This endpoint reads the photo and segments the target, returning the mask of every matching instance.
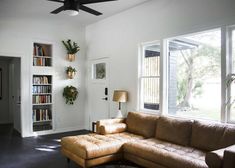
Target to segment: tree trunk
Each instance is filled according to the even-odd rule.
[[[193,62],[194,64],[193,59],[193,57],[191,56],[189,56],[188,61],[188,68],[186,73],[188,74],[187,77],[187,83],[186,92],[184,98],[184,99],[180,105],[182,107],[191,107],[190,99],[192,94],[193,84],[193,73],[194,69]],[[191,53],[192,55],[194,54],[192,53]]]

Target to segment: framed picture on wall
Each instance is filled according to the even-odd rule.
[[[0,101],[2,98],[2,69],[0,67]]]

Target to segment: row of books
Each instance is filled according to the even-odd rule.
[[[34,75],[33,80],[33,84],[49,84],[49,80],[47,76],[45,76],[35,77]]]
[[[41,45],[35,44],[34,45],[34,55],[37,56],[45,56],[45,52],[43,47]]]
[[[51,86],[33,86],[33,91],[32,89],[33,94],[42,93],[51,93]]]
[[[38,125],[33,125],[33,131],[38,131],[51,130],[52,129],[52,125],[49,123],[50,124]]]
[[[33,122],[40,121],[47,121],[52,119],[51,111],[48,109],[33,109]]]
[[[33,98],[33,104],[40,104],[47,103],[51,103],[51,95],[38,95],[40,96],[36,95],[38,96],[34,95]]]
[[[33,60],[33,66],[51,66],[51,59],[49,58],[42,58],[34,57]]]

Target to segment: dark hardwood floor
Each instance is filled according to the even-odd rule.
[[[80,168],[72,160],[68,166],[66,159],[60,152],[60,143],[59,141],[62,137],[70,135],[75,135],[86,134],[90,131],[84,130],[50,135],[34,137],[25,138],[21,138],[19,134],[13,129],[12,125],[7,124],[3,125],[0,125],[0,168]],[[105,165],[98,166],[95,168],[123,168],[138,167],[131,163],[124,161],[116,162]]]

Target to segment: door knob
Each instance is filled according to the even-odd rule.
[[[106,100],[107,102],[108,98],[109,97],[105,97],[103,98],[102,99],[102,100]]]

